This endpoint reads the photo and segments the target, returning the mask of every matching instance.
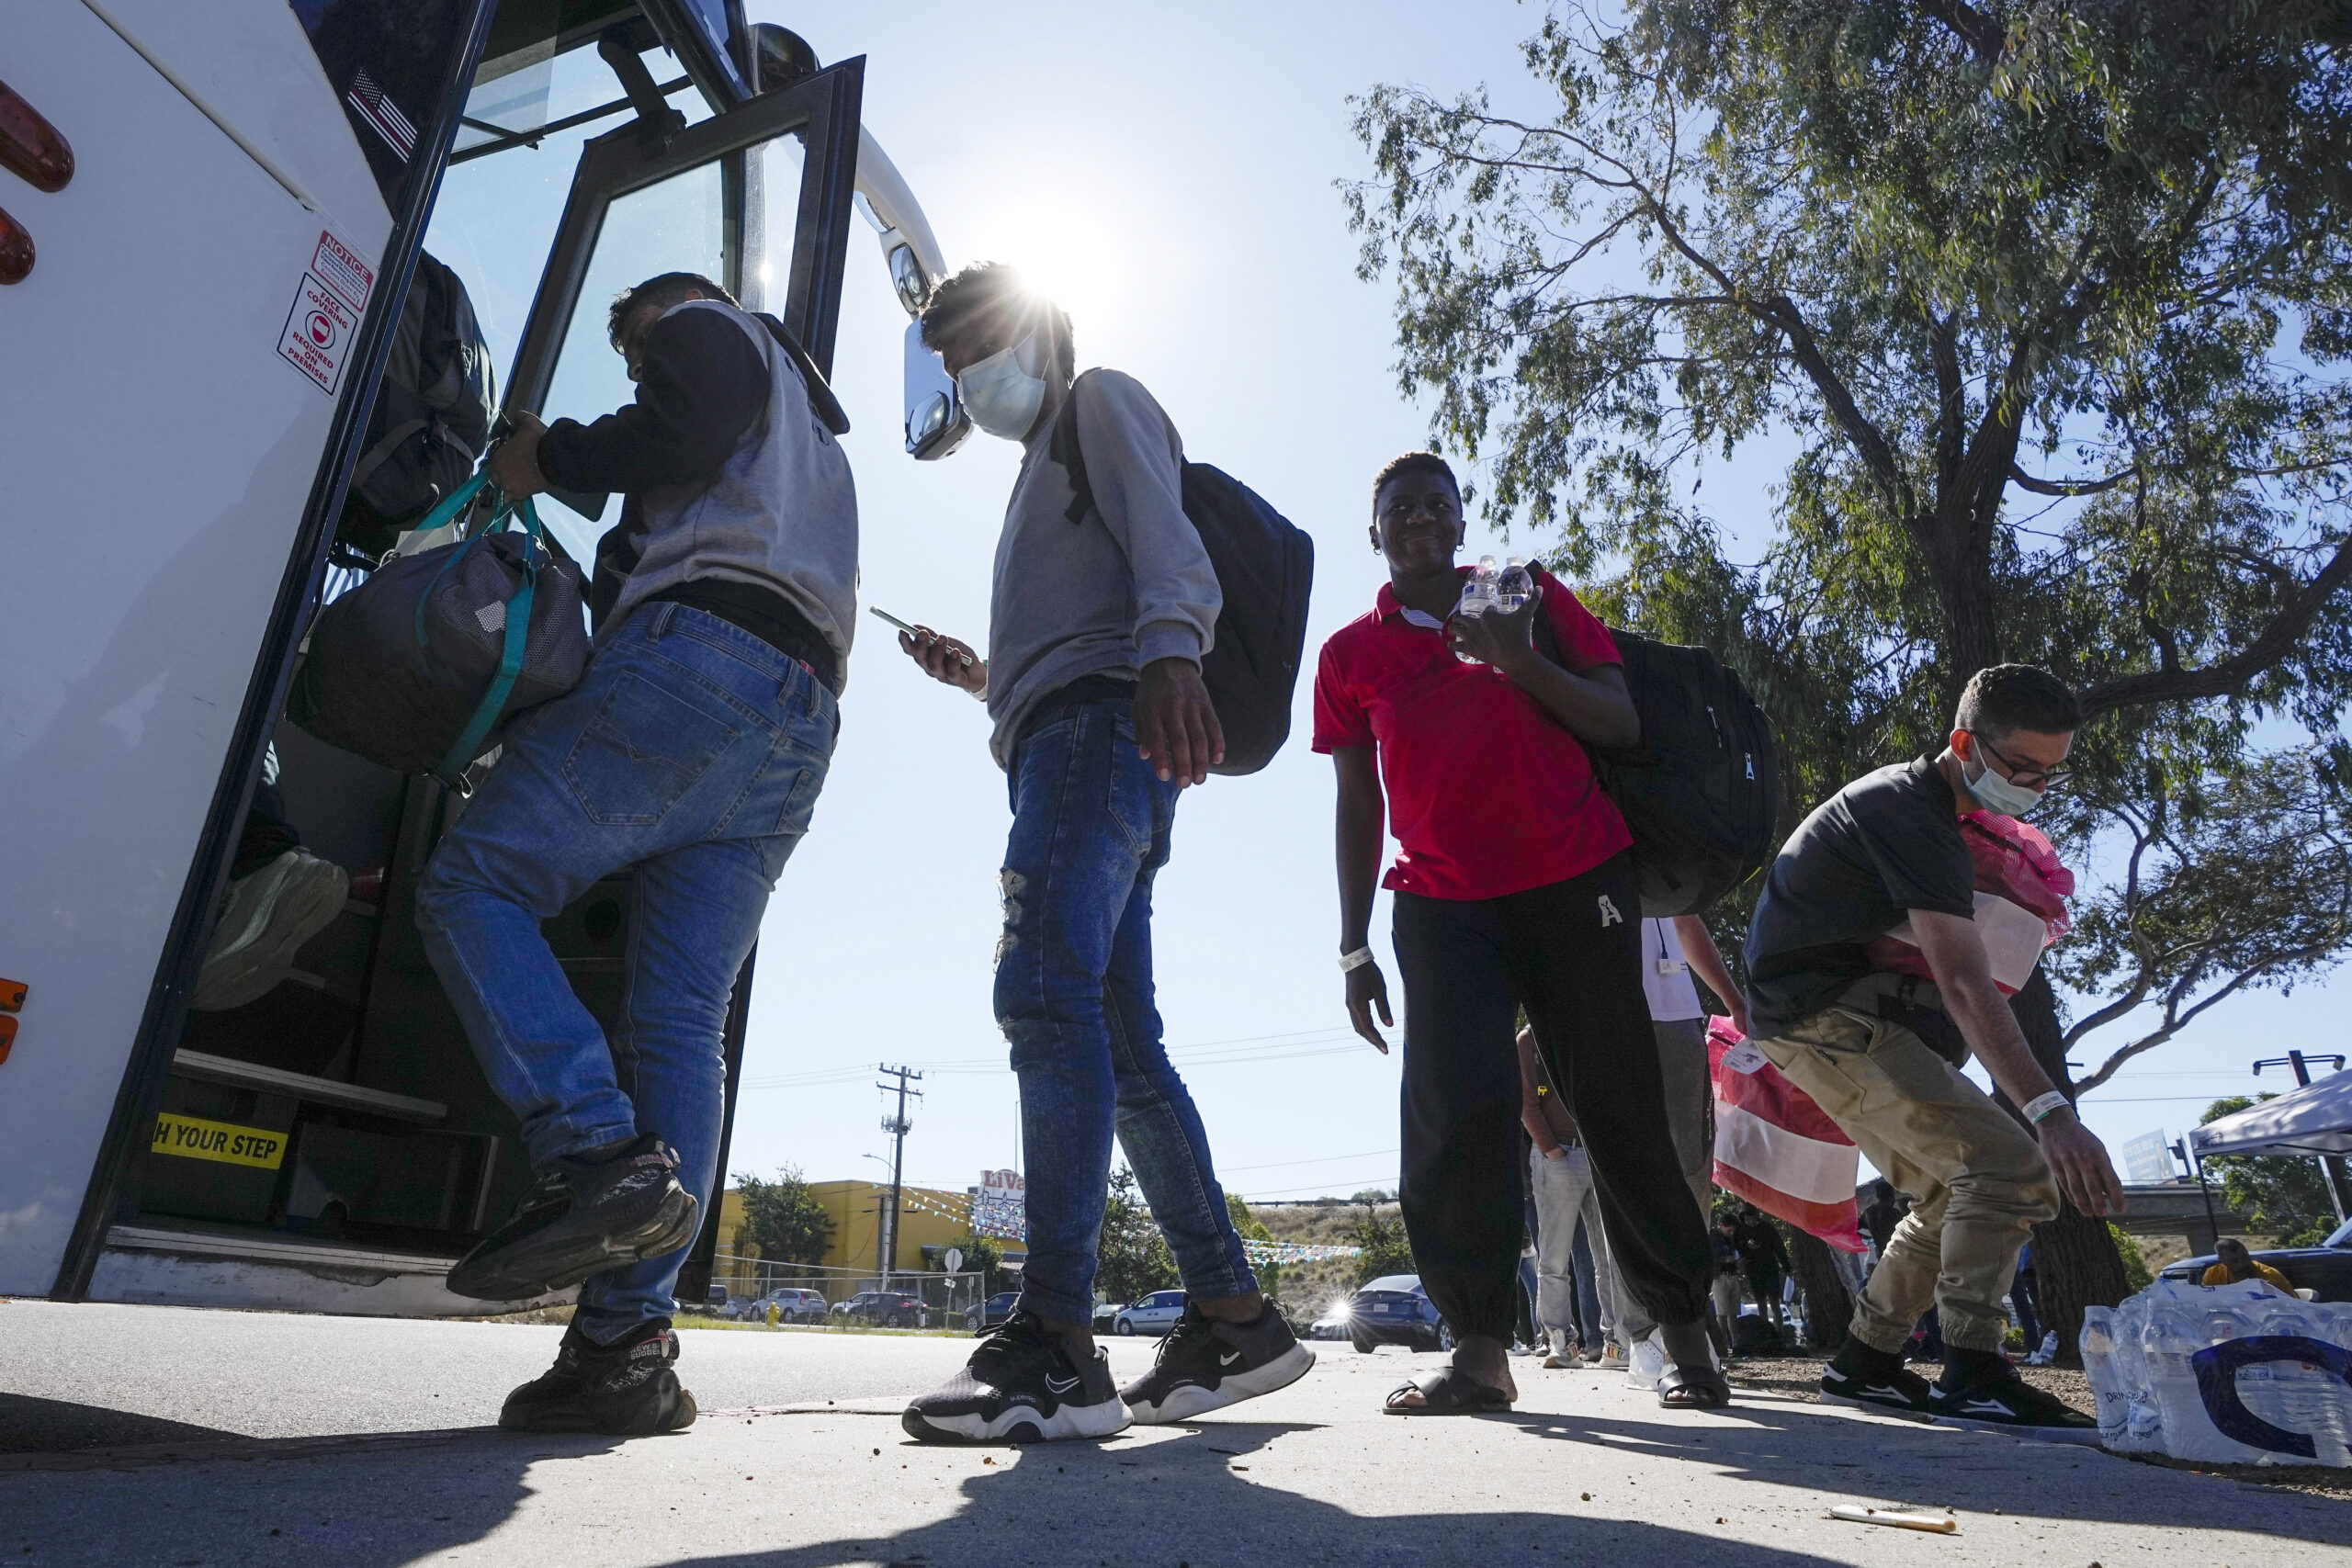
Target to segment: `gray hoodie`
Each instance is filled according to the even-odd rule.
[[[1197,663],[1210,647],[1223,598],[1206,550],[1182,506],[1182,442],[1170,419],[1137,380],[1115,370],[1095,370],[1074,387],[1076,429],[1095,504],[1076,525],[1065,515],[1076,494],[1065,468],[1049,457],[1051,419],[1031,435],[1008,506],[994,564],[989,655],[992,755],[1009,771],[1021,728],[1046,697],[1088,674],[1133,680],[1144,664],[1170,656]]]

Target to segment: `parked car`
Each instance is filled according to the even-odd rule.
[[[2282,1272],[2294,1287],[2312,1290],[2318,1302],[2352,1302],[2352,1222],[2347,1222],[2315,1247],[2278,1248],[2252,1252],[2251,1257]],[[2200,1283],[2205,1271],[2218,1260],[2211,1254],[2172,1264],[2162,1270],[2160,1278]]]
[[[1126,1309],[1124,1303],[1098,1303],[1093,1309],[1091,1321],[1093,1331],[1098,1335],[1112,1333],[1116,1315]]]
[[[1453,1334],[1430,1299],[1417,1273],[1378,1277],[1357,1290],[1348,1305],[1348,1337],[1356,1351],[1367,1354],[1382,1344],[1398,1344],[1419,1350],[1451,1350],[1454,1342]]]
[[[899,1328],[925,1327],[929,1314],[919,1297],[904,1292],[863,1292],[831,1306],[829,1317],[845,1323],[864,1323]]]
[[[1114,1314],[1113,1322],[1114,1333],[1125,1336],[1142,1334],[1165,1335],[1172,1329],[1182,1316],[1186,1296],[1182,1289],[1155,1292]]]
[[[966,1328],[976,1334],[1002,1323],[1009,1317],[1018,1298],[1018,1292],[1000,1292],[965,1312]]]
[[[1305,1337],[1311,1340],[1340,1340],[1350,1337],[1351,1301],[1342,1297],[1311,1324]]]
[[[764,1321],[771,1303],[777,1306],[780,1323],[814,1324],[825,1321],[828,1312],[828,1304],[823,1295],[815,1290],[801,1288],[782,1288],[762,1296],[744,1300],[732,1314],[748,1321]]]

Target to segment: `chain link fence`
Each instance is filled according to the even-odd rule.
[[[721,1252],[714,1260],[710,1283],[726,1288],[729,1312],[742,1312],[784,1290],[810,1290],[823,1297],[829,1307],[865,1292],[888,1291],[917,1298],[922,1302],[930,1326],[961,1327],[966,1314],[978,1307],[985,1296],[986,1276],[977,1271],[955,1272],[895,1270],[886,1276],[877,1270],[781,1262]]]

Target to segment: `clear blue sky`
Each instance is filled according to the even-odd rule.
[[[1520,5],[1045,6],[791,8],[752,0],[752,16],[799,29],[825,62],[866,55],[865,119],[921,198],[952,265],[985,257],[1021,264],[1055,289],[1074,316],[1080,363],[1129,370],[1156,391],[1195,457],[1239,474],[1316,537],[1319,562],[1309,648],[1367,606],[1382,574],[1364,536],[1370,475],[1391,455],[1425,444],[1427,412],[1396,388],[1388,284],[1362,284],[1335,181],[1368,172],[1345,99],[1379,81],[1411,81],[1446,92],[1489,84],[1498,104],[1544,112],[1517,59],[1541,12]],[[910,1180],[960,1190],[1015,1157],[1014,1091],[989,1004],[998,870],[1009,814],[978,704],[922,678],[871,618],[860,626],[839,752],[811,833],[788,868],[766,921],[730,1168],[765,1172],[790,1162],[817,1180],[883,1174],[877,1061],[926,1070],[906,1156]],[[1253,1197],[1306,1196],[1395,1184],[1397,1065],[1353,1041],[1340,1000],[1329,762],[1308,752],[1305,683],[1292,744],[1267,772],[1186,794],[1154,925],[1161,1009],[1230,1188]],[[944,463],[914,464],[898,440],[900,312],[867,231],[854,236],[835,369],[863,506],[865,603],[984,642],[990,558],[1017,449],[982,435]],[[2211,1097],[2249,1090],[2254,1056],[2342,1047],[2335,987],[2238,999],[2087,1102],[2090,1124],[2109,1140],[2190,1124]],[[559,203],[572,152],[550,142],[530,201],[468,209],[460,181],[434,243],[476,284],[494,346],[512,340],[537,258],[500,256],[481,237],[494,213]],[[1710,482],[1735,537],[1763,535],[1768,495]],[[589,416],[591,393],[626,389],[568,361],[548,412]],[[1387,963],[1384,896],[1374,946]],[[1474,532],[1470,555],[1502,546]]]

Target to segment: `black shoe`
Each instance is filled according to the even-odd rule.
[[[1245,1325],[1208,1318],[1189,1302],[1176,1327],[1162,1340],[1152,1371],[1120,1391],[1134,1421],[1146,1425],[1176,1422],[1284,1387],[1300,1379],[1314,1363],[1314,1353],[1297,1341],[1280,1314],[1269,1306],[1257,1322]]]
[[[1105,1353],[1097,1348],[1089,1365],[1077,1365],[1063,1344],[1026,1311],[1017,1311],[1002,1324],[987,1333],[964,1370],[947,1382],[913,1401],[902,1415],[902,1427],[917,1440],[930,1442],[1029,1442],[1111,1436],[1129,1425],[1129,1415],[1112,1380]]]
[[[679,1354],[678,1340],[668,1317],[648,1322],[611,1346],[600,1346],[574,1325],[565,1332],[553,1370],[509,1393],[498,1423],[508,1430],[540,1432],[594,1432],[622,1436],[643,1436],[680,1430],[693,1423],[698,1412],[692,1395],[683,1389],[671,1365]]]
[[[1931,1388],[1925,1379],[1906,1368],[1899,1354],[1877,1350],[1852,1337],[1825,1368],[1818,1386],[1825,1400],[1915,1416],[1931,1413]]]
[[[1931,1412],[1939,1420],[1971,1427],[2027,1428],[2089,1433],[2084,1440],[2096,1440],[2097,1420],[2024,1381],[2003,1357],[1996,1366],[1976,1367],[1962,1384],[1949,1388],[1939,1384],[1930,1390]]]
[[[562,1289],[605,1269],[673,1252],[689,1244],[696,1232],[697,1204],[676,1180],[677,1156],[650,1134],[640,1136],[599,1160],[560,1159],[526,1192],[512,1216],[449,1271],[447,1287],[455,1294],[488,1301],[521,1300]]]

